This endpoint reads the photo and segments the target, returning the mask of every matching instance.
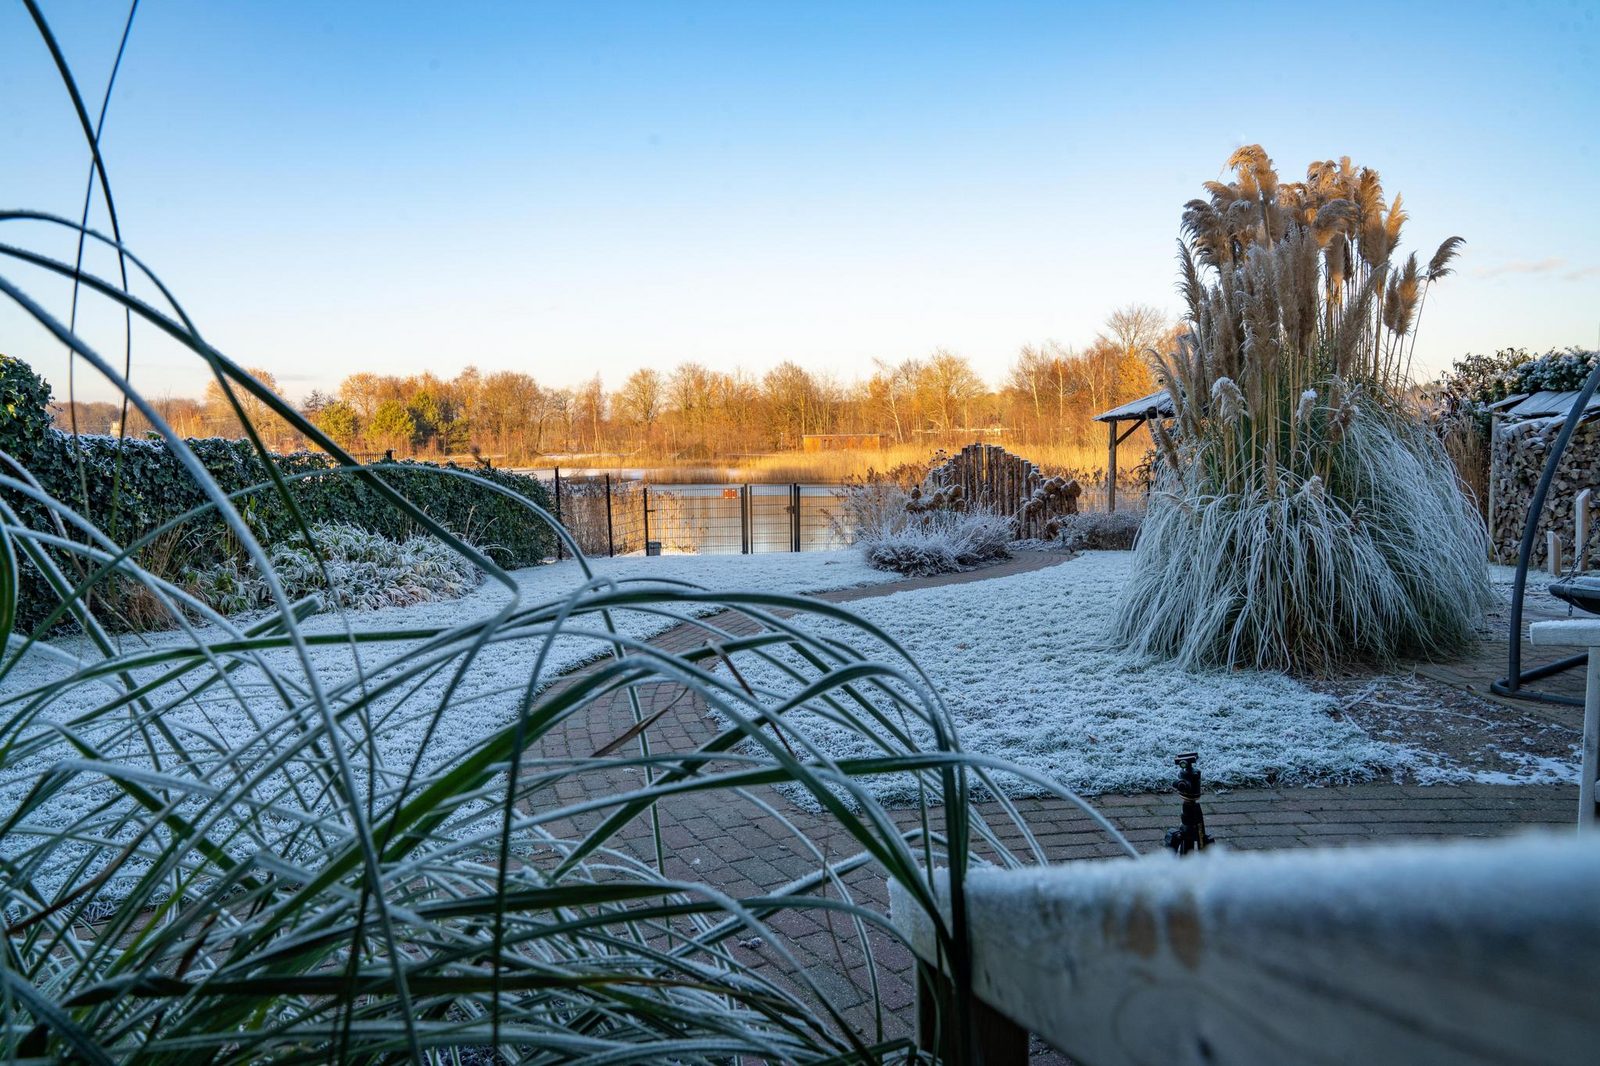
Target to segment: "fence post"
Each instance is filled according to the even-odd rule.
[[[559,466],[555,466],[554,471],[554,481],[555,515],[558,526],[564,526],[561,503],[561,482]],[[556,540],[556,557],[559,562],[563,557],[563,542],[558,533]]]
[[[791,483],[791,526],[792,552],[801,552],[801,486],[797,483]]]
[[[749,483],[740,487],[741,554],[750,554],[752,550],[751,511],[750,488]]]
[[[615,551],[613,529],[611,476],[606,472],[605,477],[605,493],[608,545],[608,557],[614,557]]]
[[[642,500],[644,552],[648,557],[650,540],[649,523],[649,516],[650,510],[649,506],[648,483],[643,483],[642,488]]]

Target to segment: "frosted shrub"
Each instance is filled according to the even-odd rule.
[[[877,569],[896,572],[909,576],[923,576],[968,570],[989,561],[1008,557],[1011,528],[1009,519],[983,511],[935,511],[901,518],[892,516],[880,526],[862,531],[858,540],[868,564]]]
[[[412,605],[461,597],[477,587],[483,575],[469,560],[429,537],[416,536],[398,542],[346,524],[327,523],[312,526],[311,530],[321,561],[303,542],[277,545],[269,552],[273,569],[292,600],[319,593],[329,607],[364,609]],[[241,567],[231,560],[199,572],[192,584],[200,598],[225,614],[268,605],[267,585],[252,566]]]
[[[828,512],[832,532],[846,543],[854,544],[869,531],[903,528],[912,516],[908,507],[933,468],[946,460],[942,449],[935,452],[927,462],[902,464],[883,472],[871,470],[863,477],[846,479],[835,504]]]
[[[1071,551],[1102,550],[1127,550],[1133,547],[1141,525],[1141,515],[1129,512],[1091,512],[1080,514],[1063,516],[1056,520],[1061,545]]]
[[[191,589],[199,599],[222,614],[233,615],[265,605],[269,596],[266,584],[252,565],[241,565],[237,559],[229,558],[195,573],[190,580]]]
[[[1314,163],[1304,183],[1281,183],[1262,149],[1252,145],[1234,153],[1235,182],[1207,184],[1209,199],[1186,204],[1180,258],[1189,322],[1174,351],[1157,357],[1157,373],[1172,394],[1176,419],[1151,423],[1160,463],[1113,636],[1133,652],[1196,666],[1241,666],[1319,672],[1344,663],[1454,653],[1472,639],[1474,624],[1490,601],[1485,530],[1442,447],[1406,400],[1413,335],[1430,284],[1446,276],[1461,240],[1448,238],[1426,265],[1394,255],[1405,216],[1398,197],[1387,205],[1376,171],[1342,162]]]

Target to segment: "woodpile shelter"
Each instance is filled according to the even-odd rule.
[[[1492,555],[1498,562],[1515,563],[1533,494],[1564,421],[1579,395],[1578,391],[1543,391],[1513,396],[1492,405],[1488,515]],[[1576,560],[1579,570],[1600,567],[1600,538],[1586,535],[1595,522],[1594,509],[1600,505],[1600,396],[1592,396],[1557,467],[1539,518],[1531,565],[1563,569]],[[1551,560],[1552,551],[1563,557]]]
[[[1118,446],[1140,428],[1153,419],[1170,419],[1175,417],[1175,409],[1167,390],[1161,390],[1095,416],[1094,420],[1108,425],[1107,476],[1107,511],[1115,511],[1118,473]]]
[[[930,471],[925,483],[933,496],[925,499],[920,489],[913,488],[911,509],[976,506],[1011,518],[1013,535],[1019,539],[1054,539],[1060,531],[1059,522],[1065,516],[1078,514],[1081,485],[1067,476],[1046,477],[1034,463],[994,445],[973,442]]]

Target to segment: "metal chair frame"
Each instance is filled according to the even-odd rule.
[[[1508,635],[1508,670],[1506,676],[1492,683],[1491,691],[1507,697],[1570,706],[1584,706],[1584,699],[1524,687],[1529,684],[1587,664],[1588,652],[1571,656],[1525,671],[1522,666],[1522,643],[1524,596],[1528,571],[1540,516],[1553,478],[1572,436],[1600,382],[1600,361],[1597,361],[1568,413],[1531,499],[1520,545],[1516,574],[1514,581]]]

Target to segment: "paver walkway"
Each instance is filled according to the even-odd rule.
[[[1222,841],[1239,849],[1341,845],[1396,839],[1499,835],[1530,826],[1566,826],[1573,818],[1577,786],[1402,785],[1368,784],[1336,787],[1238,790],[1204,796],[1208,828]],[[745,802],[726,793],[681,796],[660,806],[667,875],[700,880],[736,896],[756,895],[817,871],[821,856],[835,861],[860,850],[830,819],[801,808],[773,789]],[[849,923],[825,911],[786,911],[770,921],[809,978],[868,1036],[906,1034],[914,1023],[913,961],[901,946],[874,932],[867,939],[876,964],[881,1015],[872,1009],[869,957]],[[1014,800],[1050,861],[1113,856],[1122,853],[1080,809],[1064,800]],[[639,687],[645,715],[668,708],[648,731],[655,751],[690,751],[716,735],[718,726],[695,695],[665,681]],[[1178,803],[1174,795],[1103,795],[1093,801],[1142,852],[1159,849],[1165,830],[1178,822]],[[633,726],[632,710],[621,694],[545,740],[542,754],[588,756]],[[980,580],[1060,563],[1066,556],[1021,552],[1016,559],[988,570],[831,593],[824,598],[840,602],[939,584]],[[639,784],[634,770],[569,777],[560,786],[563,801],[608,795]],[[845,888],[856,898],[882,906],[887,902],[882,874],[868,865],[844,878]],[[743,943],[733,949],[740,957],[782,981],[793,969],[769,944]],[[706,633],[698,624],[684,623],[652,642],[680,652],[705,644]],[[623,833],[619,843],[649,855],[649,828],[643,819]],[[748,620],[727,612],[709,621],[735,632],[752,628]],[[997,824],[1003,821],[998,803],[977,803],[978,812]],[[1021,847],[1016,833],[1003,833],[1009,846]]]
[[[1502,608],[1489,615],[1490,634],[1480,641],[1471,653],[1451,662],[1418,664],[1415,669],[1419,675],[1472,691],[1478,695],[1525,711],[1540,714],[1570,729],[1581,730],[1583,718],[1581,703],[1584,693],[1585,674],[1581,666],[1528,685],[1530,690],[1575,700],[1577,705],[1538,702],[1524,699],[1510,700],[1493,692],[1491,685],[1506,676],[1508,671],[1508,651],[1506,633],[1510,615],[1509,608]],[[1528,627],[1532,622],[1573,617],[1574,609],[1542,592],[1551,579],[1547,574],[1530,574],[1528,598],[1524,606],[1521,637],[1521,667],[1526,671],[1570,655],[1574,649],[1535,648],[1527,640]]]

